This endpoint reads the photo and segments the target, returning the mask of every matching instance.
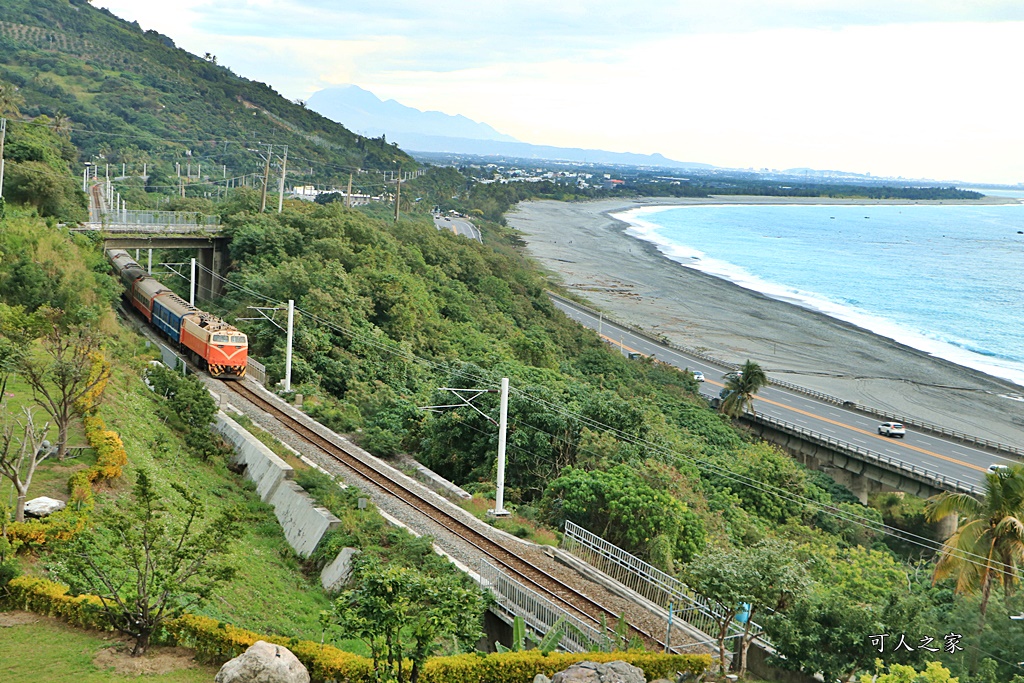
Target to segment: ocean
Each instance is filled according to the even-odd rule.
[[[1024,233],[1024,204],[1005,205],[722,205],[643,207],[615,215],[631,225],[627,233],[652,243],[671,260],[772,297],[829,315],[930,354],[1024,386]]]

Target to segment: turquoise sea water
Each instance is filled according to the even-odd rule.
[[[952,362],[1024,385],[1024,233],[1024,204],[977,206],[951,205],[746,205],[647,207],[616,214],[632,225],[628,233],[653,243],[670,259],[761,293],[830,315]]]

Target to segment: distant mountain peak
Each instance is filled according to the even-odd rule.
[[[421,111],[390,99],[383,101],[371,92],[352,84],[327,88],[314,94],[305,102],[309,108],[367,137],[386,135],[388,142],[394,142],[404,150],[426,153],[450,153],[483,156],[505,156],[526,159],[540,159],[584,163],[588,162],[675,168],[713,168],[706,164],[673,161],[660,154],[635,154],[529,144],[500,133],[487,124],[473,121],[462,115],[451,115],[435,111]]]
[[[515,138],[500,133],[487,124],[474,121],[462,115],[451,115],[436,111],[422,111],[402,104],[392,99],[382,100],[371,92],[353,84],[345,84],[325,89],[315,93],[305,102],[309,108],[325,116],[369,137],[388,136],[389,140],[401,142],[403,134],[420,135],[437,135],[447,137],[510,142],[518,142]]]

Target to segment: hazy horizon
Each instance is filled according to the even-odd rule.
[[[1012,185],[1024,181],[1024,130],[1015,119],[1019,98],[1013,85],[1013,68],[1024,58],[1024,4],[999,0],[972,6],[941,0],[856,0],[839,7],[824,0],[781,0],[768,6],[748,0],[672,4],[643,0],[628,5],[530,2],[478,4],[455,0],[423,6],[400,0],[364,7],[341,7],[329,0],[252,0],[241,5],[223,0],[176,0],[171,7],[128,0],[97,0],[95,4],[145,28],[159,31],[193,54],[211,53],[241,76],[267,83],[289,98],[301,99],[330,86],[352,84],[415,109],[461,115],[530,144],[649,154],[729,168],[808,168],[884,176]]]

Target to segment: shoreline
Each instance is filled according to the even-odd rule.
[[[664,336],[681,345],[702,349],[738,364],[749,358],[760,362],[772,376],[862,404],[1008,444],[1024,444],[1024,401],[1010,399],[1024,394],[1020,386],[931,355],[836,318],[746,289],[726,280],[684,266],[662,254],[654,244],[626,234],[630,225],[611,215],[637,208],[659,206],[750,204],[952,204],[951,200],[923,201],[897,200],[880,201],[821,198],[777,198],[729,196],[705,198],[646,198],[567,203],[549,200],[520,203],[506,220],[524,236],[527,253],[568,290],[573,291],[613,317]],[[998,197],[987,204],[1018,204],[1016,199]],[[978,204],[966,199],[955,204]]]

